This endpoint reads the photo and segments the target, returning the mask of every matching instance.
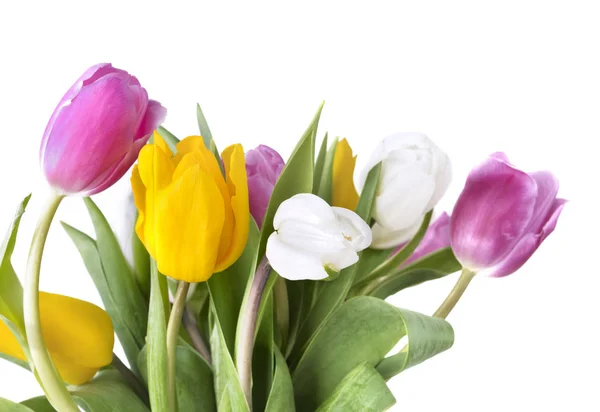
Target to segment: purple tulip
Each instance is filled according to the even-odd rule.
[[[559,216],[566,201],[556,197],[559,185],[557,180],[550,172],[542,171],[528,174],[512,166],[504,153],[495,153],[470,173],[452,214],[450,226],[451,242],[454,253],[463,266],[475,272],[485,270],[492,276],[499,277],[511,274],[521,267],[532,255],[544,240],[555,228]]]
[[[122,70],[114,68],[109,64],[98,64],[88,69],[67,92],[59,103],[51,117],[44,134],[40,150],[40,160],[43,171],[49,184],[62,194],[90,195],[101,192],[119,180],[136,160],[140,150],[147,141],[153,131],[166,117],[166,109],[157,102],[149,99],[146,91],[135,77]]]
[[[259,226],[262,226],[263,221],[270,198],[276,182],[285,164],[281,156],[273,149],[265,145],[260,145],[255,149],[248,151],[246,155],[246,166],[248,181],[250,212]]]
[[[404,262],[402,266],[406,266],[413,262],[417,261],[423,257],[439,250],[450,246],[450,217],[445,211],[431,224],[422,240],[411,256]],[[404,245],[402,245],[395,251],[399,251]]]

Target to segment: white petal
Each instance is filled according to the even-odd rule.
[[[331,208],[342,225],[342,230],[343,234],[346,239],[350,238],[350,241],[353,251],[361,251],[369,247],[372,241],[372,236],[371,229],[365,221],[356,213],[348,209],[337,207],[333,207]]]
[[[412,226],[406,229],[395,231],[388,230],[376,223],[372,226],[373,241],[370,247],[374,249],[384,249],[393,248],[412,239],[418,230],[422,222],[422,218]]]
[[[322,262],[323,266],[329,267],[333,269],[338,272],[354,264],[359,260],[358,255],[355,250],[351,248],[347,248],[335,254],[329,255],[324,256]]]
[[[436,182],[435,185],[435,190],[427,207],[427,211],[433,209],[438,202],[439,202],[446,192],[452,179],[452,166],[449,157],[443,152],[440,149],[438,155],[436,156],[437,170],[434,178]]]
[[[335,253],[345,248],[345,240],[339,223],[335,220],[331,222],[326,222],[320,225],[314,225],[299,221],[293,220],[281,221],[277,231],[281,241],[294,248],[301,249],[319,255],[326,253]]]
[[[282,202],[275,214],[273,222],[274,228],[278,230],[282,221],[292,220],[296,220],[318,225],[326,222],[335,220],[335,216],[327,202],[315,195],[307,193],[300,193]]]
[[[290,280],[320,280],[329,277],[318,256],[302,250],[292,247],[281,241],[277,232],[273,232],[268,238],[266,250],[266,255],[272,268],[281,276]]]

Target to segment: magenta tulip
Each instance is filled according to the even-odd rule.
[[[450,217],[445,211],[431,224],[422,240],[411,256],[404,262],[402,266],[406,266],[420,259],[425,256],[435,252],[439,250],[450,246]],[[404,245],[401,245],[396,251],[400,250]]]
[[[146,91],[135,77],[122,70],[114,68],[109,64],[98,64],[88,69],[67,92],[56,108],[46,128],[41,145],[40,156],[41,167],[50,185],[61,194],[91,195],[103,191],[121,178],[137,158],[139,152],[154,130],[166,117],[166,109],[157,102],[149,99]]]
[[[276,182],[285,164],[281,156],[273,149],[265,145],[260,145],[255,149],[248,151],[246,155],[246,166],[248,181],[250,212],[259,226],[262,226],[267,207]]]
[[[557,198],[559,182],[550,172],[542,171],[528,174],[512,166],[504,153],[495,153],[470,173],[452,214],[450,226],[451,245],[457,258],[465,268],[475,272],[484,270],[492,276],[499,277],[512,274],[528,260],[548,235],[553,231],[566,200]]]

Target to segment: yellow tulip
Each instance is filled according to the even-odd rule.
[[[346,139],[342,139],[337,145],[334,157],[333,165],[332,190],[332,205],[334,206],[346,208],[351,210],[355,210],[358,202],[359,196],[355,188],[353,178],[356,160],[356,156],[352,156],[352,150]]]
[[[238,144],[226,148],[222,153],[225,174],[225,178],[213,153],[206,148],[201,136],[189,136],[176,145],[177,155],[173,154],[159,134],[155,132],[153,144],[145,146],[141,151],[131,179],[135,202],[139,215],[136,225],[137,234],[157,263],[160,272],[172,278],[188,282],[206,281],[212,274],[226,269],[236,261],[244,250],[247,240],[250,220],[247,180],[243,147]]]
[[[99,369],[110,364],[113,356],[114,336],[112,321],[106,312],[100,308],[88,302],[65,296],[48,293],[40,292],[40,312],[42,331],[46,346],[56,368],[64,381],[73,385],[80,385],[90,380]],[[27,362],[26,357],[16,338],[4,322],[0,321],[0,352],[23,361]]]

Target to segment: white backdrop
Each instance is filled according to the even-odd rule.
[[[599,330],[598,231],[598,140],[600,136],[600,14],[594,2],[507,1],[497,2],[466,1],[366,3],[299,2],[296,6],[261,3],[206,5],[200,3],[117,1],[0,2],[0,103],[2,142],[0,153],[0,226],[3,233],[20,199],[33,190],[35,195],[24,220],[13,261],[22,276],[27,247],[45,190],[37,162],[38,145],[47,120],[62,94],[90,64],[107,61],[138,76],[151,95],[170,110],[165,126],[180,136],[197,133],[194,104],[201,103],[219,146],[240,141],[248,149],[265,142],[288,156],[322,100],[326,103],[319,133],[347,137],[363,161],[379,138],[396,131],[420,131],[427,134],[451,155],[455,179],[438,210],[450,211],[470,168],[492,152],[503,149],[515,164],[527,170],[550,169],[561,179],[561,196],[570,199],[554,233],[521,271],[505,279],[477,278],[448,320],[455,327],[456,343],[451,350],[395,378],[390,384],[399,403],[393,410],[414,412],[440,410],[485,411],[598,411]],[[41,288],[102,304],[73,245],[55,221],[44,260]],[[431,314],[457,279],[451,276],[392,297],[393,304]],[[41,393],[31,374],[0,359],[0,396],[19,401]],[[119,225],[128,179],[95,198],[111,221]],[[57,218],[93,234],[82,200],[74,198],[63,202]]]

